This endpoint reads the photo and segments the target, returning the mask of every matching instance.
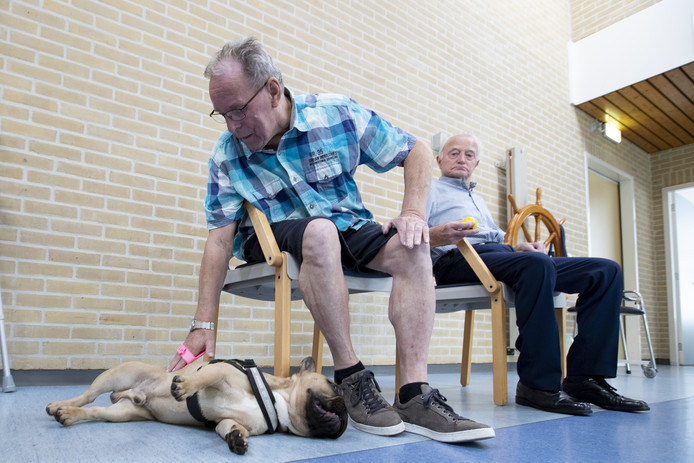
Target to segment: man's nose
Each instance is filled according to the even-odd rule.
[[[234,133],[241,126],[242,120],[236,121],[227,117],[225,118],[227,127],[229,132]]]

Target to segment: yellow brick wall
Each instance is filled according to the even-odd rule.
[[[299,2],[95,1],[1,1],[0,58],[0,284],[13,369],[106,368],[133,358],[164,365],[184,337],[197,297],[197,274],[206,232],[202,203],[206,185],[206,160],[221,128],[206,116],[211,108],[202,72],[209,58],[225,41],[249,35],[258,37],[281,66],[286,84],[295,92],[340,92],[353,98],[428,142],[436,132],[475,131],[485,143],[484,159],[475,177],[498,222],[505,223],[504,176],[494,165],[511,146],[524,149],[529,155],[529,188],[544,187],[544,204],[559,217],[566,217],[574,254],[586,253],[584,153],[599,157],[636,177],[637,208],[657,217],[648,155],[626,141],[616,146],[590,133],[590,118],[569,104],[567,44],[579,23],[584,30],[602,26],[592,9],[582,14],[577,4],[599,5],[606,2],[420,1],[380,2],[373,0]],[[218,357],[254,357],[260,365],[272,364],[273,306],[223,295]],[[351,304],[353,342],[364,364],[393,364],[394,346],[384,294],[353,297]],[[397,215],[402,192],[402,175],[399,169],[379,176],[366,169],[357,174],[366,200],[379,220]],[[654,297],[660,282],[658,238],[645,220],[638,230],[642,287],[659,303],[652,310],[665,321],[664,302]],[[459,362],[462,313],[437,317],[430,363]],[[292,365],[310,353],[312,320],[300,302],[293,305]],[[488,314],[477,314],[475,361],[490,361]],[[659,357],[667,356],[667,328],[655,330]],[[571,13],[585,16],[580,23]],[[325,364],[332,364],[326,349]]]

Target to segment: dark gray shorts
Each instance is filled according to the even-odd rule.
[[[351,228],[343,232],[338,231],[341,242],[341,251],[343,268],[354,273],[372,273],[374,271],[365,267],[398,230],[392,229],[386,234],[382,234],[381,224],[370,222],[355,230]],[[320,217],[311,217],[307,218],[283,221],[270,224],[280,250],[290,252],[300,263],[302,260],[302,247],[304,231],[309,222]],[[255,263],[265,261],[257,236],[254,235],[247,240],[244,251],[248,263]]]

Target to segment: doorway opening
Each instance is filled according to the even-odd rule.
[[[690,237],[694,224],[694,183],[690,183],[663,189],[663,217],[665,241],[665,251],[668,303],[670,346],[670,358],[672,363],[676,365],[694,365],[694,262],[691,258],[694,253],[694,242]]]

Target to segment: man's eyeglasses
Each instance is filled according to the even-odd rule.
[[[217,122],[221,123],[225,123],[227,119],[234,121],[239,121],[245,118],[245,113],[246,109],[251,102],[260,92],[265,86],[264,83],[255,93],[241,108],[235,109],[230,110],[225,113],[221,113],[214,110],[208,115]]]

